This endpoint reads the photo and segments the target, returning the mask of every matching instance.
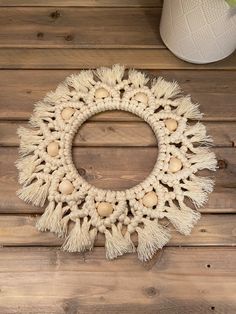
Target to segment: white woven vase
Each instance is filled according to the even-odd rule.
[[[236,48],[236,9],[229,6],[225,0],[164,0],[162,15],[160,26],[160,32],[162,39],[167,47],[178,57],[186,61],[199,64],[217,61],[226,57],[232,53]]]

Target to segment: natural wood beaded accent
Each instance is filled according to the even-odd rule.
[[[148,102],[148,98],[146,94],[141,92],[139,92],[135,94],[134,99],[142,103],[147,104]]]
[[[95,92],[95,97],[98,99],[105,98],[109,96],[109,92],[104,88],[98,88]]]
[[[58,155],[59,151],[59,144],[56,142],[52,142],[48,144],[47,149],[48,154],[52,157],[54,157]]]
[[[59,190],[62,194],[67,195],[72,193],[74,189],[73,185],[72,184],[69,180],[63,180],[59,185]]]
[[[169,168],[168,168],[170,172],[174,173],[178,171],[182,168],[182,164],[180,160],[178,158],[172,157],[171,158],[169,162]]]
[[[151,207],[156,206],[158,202],[158,198],[155,192],[150,192],[146,194],[145,194],[142,200],[143,205],[147,207]]]
[[[98,214],[102,217],[106,217],[110,215],[113,211],[113,207],[112,204],[105,202],[100,202],[102,203],[98,203],[97,208]]]
[[[178,125],[177,121],[173,119],[166,119],[165,122],[165,124],[167,128],[170,132],[173,132],[177,129]]]
[[[66,121],[70,120],[70,119],[74,113],[75,111],[75,109],[70,107],[66,107],[68,108],[63,109],[61,113],[62,118]]]

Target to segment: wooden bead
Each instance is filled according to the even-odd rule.
[[[177,121],[174,119],[169,119],[165,120],[165,125],[167,129],[171,132],[173,132],[177,129],[178,125]]]
[[[143,199],[142,200],[143,205],[149,208],[157,205],[158,201],[158,199],[157,194],[153,191],[151,192],[150,192],[144,195]]]
[[[142,103],[147,104],[148,102],[148,97],[145,93],[141,92],[139,92],[135,94],[134,99]]]
[[[113,211],[113,207],[111,203],[104,202],[100,202],[102,203],[99,203],[97,207],[97,211],[99,215],[99,216],[104,217],[106,217],[110,215]]]
[[[59,151],[59,144],[56,142],[51,142],[47,147],[47,153],[52,157],[54,157],[58,155]]]
[[[59,191],[63,194],[67,195],[72,193],[74,189],[74,187],[70,181],[65,179],[65,180],[62,181],[59,185]]]
[[[95,96],[98,100],[99,99],[105,98],[109,96],[109,92],[104,88],[98,88],[95,92]]]
[[[66,107],[68,108],[64,108],[61,113],[62,118],[64,118],[62,119],[66,121],[70,120],[70,119],[74,113],[75,111],[75,109],[70,107]]]
[[[169,168],[168,168],[170,172],[174,173],[178,171],[182,168],[182,163],[179,159],[175,157],[171,157],[169,163]]]

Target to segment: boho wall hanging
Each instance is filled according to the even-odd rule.
[[[206,133],[205,125],[198,123],[188,123],[188,119],[197,120],[202,117],[197,105],[192,103],[190,97],[181,95],[179,85],[175,82],[168,82],[161,78],[151,80],[144,74],[135,70],[129,70],[127,74],[123,66],[115,65],[111,68],[100,68],[95,71],[87,70],[68,77],[55,91],[50,93],[36,105],[29,124],[36,129],[20,127],[18,133],[21,139],[19,153],[21,157],[17,162],[19,173],[19,183],[24,185],[17,193],[20,198],[37,206],[42,206],[47,202],[44,213],[37,222],[37,228],[42,231],[50,231],[65,239],[62,249],[71,252],[80,252],[92,249],[98,232],[105,234],[105,246],[107,259],[113,259],[125,253],[137,251],[138,257],[142,262],[150,259],[156,251],[164,246],[170,240],[170,230],[161,220],[165,217],[181,234],[188,235],[200,216],[199,212],[186,205],[187,197],[198,208],[204,204],[213,188],[213,180],[207,177],[196,176],[196,172],[205,168],[211,170],[216,170],[216,159],[214,153],[209,151],[212,140]],[[86,182],[79,174],[73,163],[71,152],[73,138],[81,125],[91,116],[107,110],[125,110],[140,117],[149,124],[155,134],[158,144],[158,157],[152,173],[141,183],[132,188],[121,191],[116,191],[99,189]],[[136,249],[130,236],[135,233],[139,236]]]

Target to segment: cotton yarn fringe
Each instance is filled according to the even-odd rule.
[[[193,104],[190,97],[182,95],[179,85],[175,82],[168,82],[161,78],[149,79],[145,74],[135,70],[126,71],[123,66],[115,65],[111,68],[102,67],[94,71],[90,70],[71,75],[52,92],[35,105],[34,112],[30,120],[30,128],[19,127],[18,132],[20,139],[19,159],[16,164],[19,171],[19,183],[23,186],[17,193],[21,199],[37,206],[43,206],[47,203],[44,213],[36,223],[39,231],[50,231],[64,238],[63,250],[71,252],[82,252],[92,249],[98,233],[103,233],[105,237],[106,258],[113,259],[123,254],[137,251],[138,258],[142,261],[147,261],[171,239],[171,229],[165,224],[168,219],[174,228],[184,235],[189,235],[201,214],[196,210],[206,203],[208,195],[213,190],[213,179],[195,175],[198,171],[204,169],[215,170],[217,165],[215,155],[209,148],[212,143],[212,138],[206,134],[206,127],[201,123],[187,120],[199,120],[202,116],[197,105]],[[140,117],[149,124],[155,134],[158,143],[159,153],[153,171],[143,182],[127,190],[117,191],[98,189],[84,180],[79,174],[73,163],[71,152],[73,138],[79,128],[89,117],[108,110],[125,110]],[[186,199],[191,200],[196,209],[192,209],[186,205]],[[132,234],[137,234],[137,247],[132,243]],[[165,223],[161,221],[165,217]]]

